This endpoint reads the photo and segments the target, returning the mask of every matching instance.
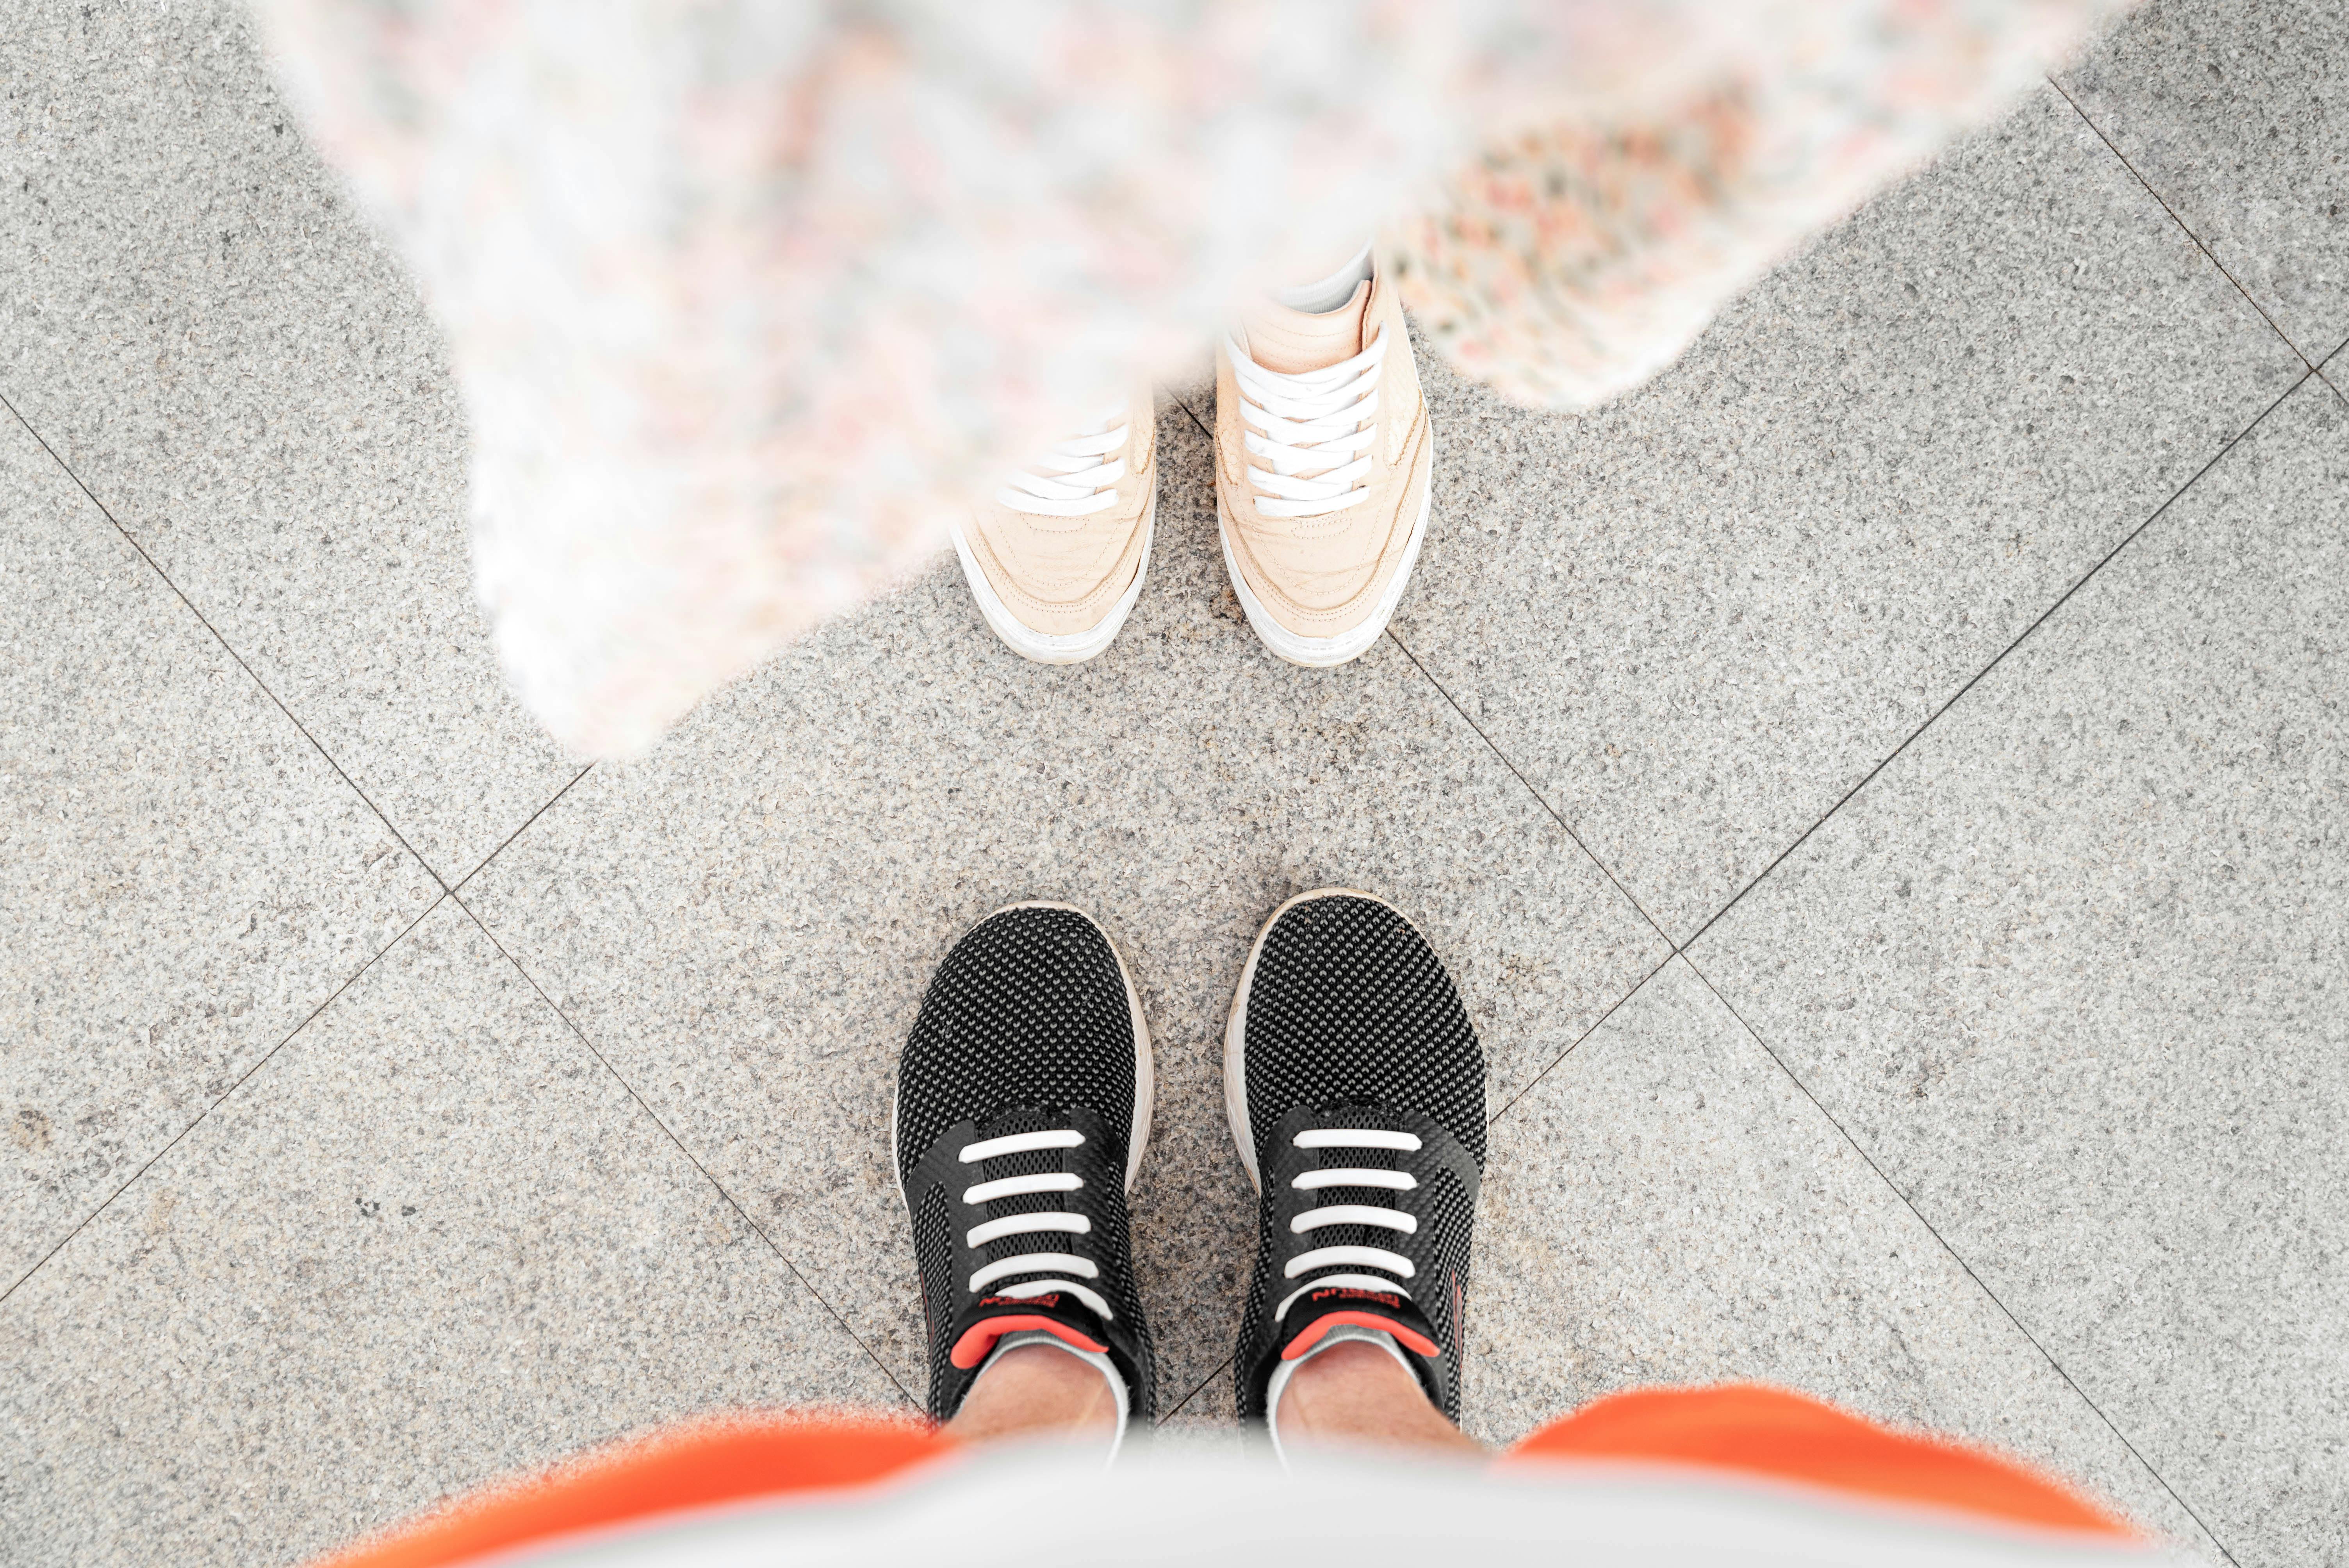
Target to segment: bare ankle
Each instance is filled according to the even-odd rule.
[[[1464,1434],[1430,1402],[1416,1377],[1377,1345],[1357,1341],[1331,1346],[1302,1363],[1289,1377],[1276,1413],[1283,1446],[1332,1442],[1366,1443],[1436,1449],[1462,1454],[1483,1454],[1484,1447]]]
[[[945,1429],[963,1441],[983,1441],[1019,1437],[1107,1437],[1114,1431],[1117,1420],[1116,1397],[1095,1367],[1049,1346],[1030,1343],[1006,1351],[983,1372]]]

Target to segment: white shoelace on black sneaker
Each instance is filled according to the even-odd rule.
[[[1006,1216],[976,1225],[967,1233],[966,1245],[975,1249],[1008,1235],[1050,1233],[1081,1235],[1092,1233],[1092,1221],[1081,1213],[1062,1210],[1046,1210]],[[969,1277],[968,1288],[976,1295],[996,1281],[1017,1274],[1052,1271],[1098,1280],[1100,1266],[1089,1259],[1066,1252],[1031,1252],[986,1264]],[[1075,1130],[1051,1130],[1012,1134],[968,1145],[958,1150],[958,1161],[972,1166],[997,1158],[1047,1150],[1077,1148],[1086,1140]],[[962,1202],[975,1207],[999,1199],[1045,1192],[1071,1192],[1083,1189],[1083,1179],[1069,1172],[1045,1172],[978,1182],[963,1191]],[[1106,1322],[1115,1319],[1107,1300],[1095,1290],[1066,1278],[1045,1278],[1004,1286],[994,1294],[1024,1300],[1057,1290],[1068,1291]]]
[[[1361,481],[1371,467],[1369,449],[1376,441],[1379,372],[1389,344],[1384,330],[1369,348],[1330,367],[1293,374],[1271,371],[1256,363],[1236,339],[1227,339],[1226,349],[1239,393],[1247,451],[1269,466],[1248,468],[1250,483],[1262,496],[1257,509],[1268,518],[1319,517],[1351,507],[1370,495]]]
[[[1406,1281],[1415,1275],[1416,1266],[1408,1256],[1382,1248],[1358,1244],[1315,1247],[1287,1261],[1282,1273],[1287,1280],[1327,1267],[1376,1268]],[[1326,1204],[1299,1212],[1290,1222],[1291,1233],[1303,1234],[1331,1225],[1366,1225],[1411,1235],[1418,1230],[1417,1217],[1403,1210],[1366,1203]],[[1409,1172],[1380,1168],[1333,1168],[1302,1171],[1291,1180],[1292,1190],[1311,1191],[1334,1187],[1410,1191],[1420,1184]],[[1291,1141],[1298,1149],[1370,1149],[1416,1153],[1423,1141],[1412,1133],[1374,1129],[1323,1129],[1299,1131]],[[1340,1285],[1387,1292],[1410,1299],[1410,1291],[1394,1280],[1366,1274],[1347,1273],[1311,1279],[1281,1300],[1272,1315],[1278,1325],[1297,1299],[1313,1289]]]
[[[996,494],[996,501],[1012,511],[1035,515],[1081,518],[1116,504],[1115,486],[1128,472],[1123,452],[1131,428],[1127,406],[1123,400],[1077,435],[1052,446],[1032,467],[1045,472],[1017,472]]]

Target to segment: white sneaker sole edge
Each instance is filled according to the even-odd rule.
[[[959,523],[952,526],[952,539],[962,570],[989,628],[1013,651],[1034,662],[1050,665],[1084,663],[1105,650],[1123,626],[1137,602],[1146,575],[1154,537],[1154,495],[1145,521],[1143,555],[1133,582],[1101,623],[1082,633],[1055,635],[1040,633],[1025,625],[1010,613],[978,565]]]
[[[1251,625],[1262,642],[1280,658],[1301,666],[1319,668],[1340,665],[1363,655],[1383,634],[1412,576],[1425,534],[1432,500],[1432,475],[1401,564],[1367,622],[1330,639],[1305,637],[1281,627],[1254,595],[1237,566],[1230,541],[1229,526],[1219,495],[1217,504],[1218,531],[1228,578]]]

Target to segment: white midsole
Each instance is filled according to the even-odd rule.
[[[1026,626],[1009,611],[979,566],[959,523],[950,529],[954,545],[965,575],[989,628],[1014,651],[1034,662],[1060,665],[1085,662],[1104,651],[1121,629],[1138,600],[1147,572],[1154,533],[1155,496],[1154,492],[1144,519],[1142,557],[1133,580],[1100,623],[1081,633],[1049,635]]]
[[[1129,1006],[1135,1052],[1135,1100],[1129,1137],[1129,1156],[1124,1177],[1125,1190],[1131,1194],[1146,1146],[1154,1106],[1154,1074],[1152,1047],[1137,991],[1114,940],[1085,912],[1071,904],[1050,901],[1026,901],[1001,907],[974,924],[973,929],[998,914],[1026,908],[1055,909],[1081,914],[1100,932],[1116,961]],[[897,1163],[899,1094],[893,1092],[889,1134],[890,1158],[894,1168]],[[902,1170],[897,1177],[901,1199],[912,1217],[912,1206],[904,1187]]]
[[[1354,888],[1330,887],[1299,894],[1280,904],[1265,922],[1248,953],[1229,1013],[1225,1039],[1225,1086],[1227,1119],[1237,1144],[1244,1168],[1257,1191],[1262,1188],[1254,1149],[1251,1124],[1247,1107],[1245,1053],[1247,1002],[1257,961],[1268,933],[1287,912],[1299,903],[1334,896],[1363,898],[1393,911],[1392,905],[1372,894]],[[1410,923],[1399,910],[1396,916]]]
[[[1268,648],[1284,660],[1308,667],[1330,667],[1347,663],[1366,652],[1385,630],[1410,580],[1425,535],[1432,500],[1432,473],[1401,562],[1369,618],[1362,624],[1332,638],[1310,638],[1290,632],[1278,623],[1252,592],[1237,563],[1230,538],[1230,526],[1219,494],[1217,502],[1218,533],[1229,580],[1253,629]]]

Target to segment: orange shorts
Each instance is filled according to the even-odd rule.
[[[1496,1461],[1512,1467],[1599,1459],[1692,1466],[1806,1486],[1857,1499],[1931,1506],[1982,1519],[2126,1541],[2137,1533],[2060,1485],[2010,1460],[1934,1438],[1900,1433],[1803,1396],[1755,1385],[1731,1385],[1706,1388],[1636,1390],[1603,1398],[1529,1435]],[[786,1418],[698,1425],[624,1444],[546,1477],[496,1488],[330,1558],[322,1568],[443,1568],[573,1532],[652,1520],[662,1514],[871,1483],[954,1450],[955,1441],[932,1427],[873,1417]]]

